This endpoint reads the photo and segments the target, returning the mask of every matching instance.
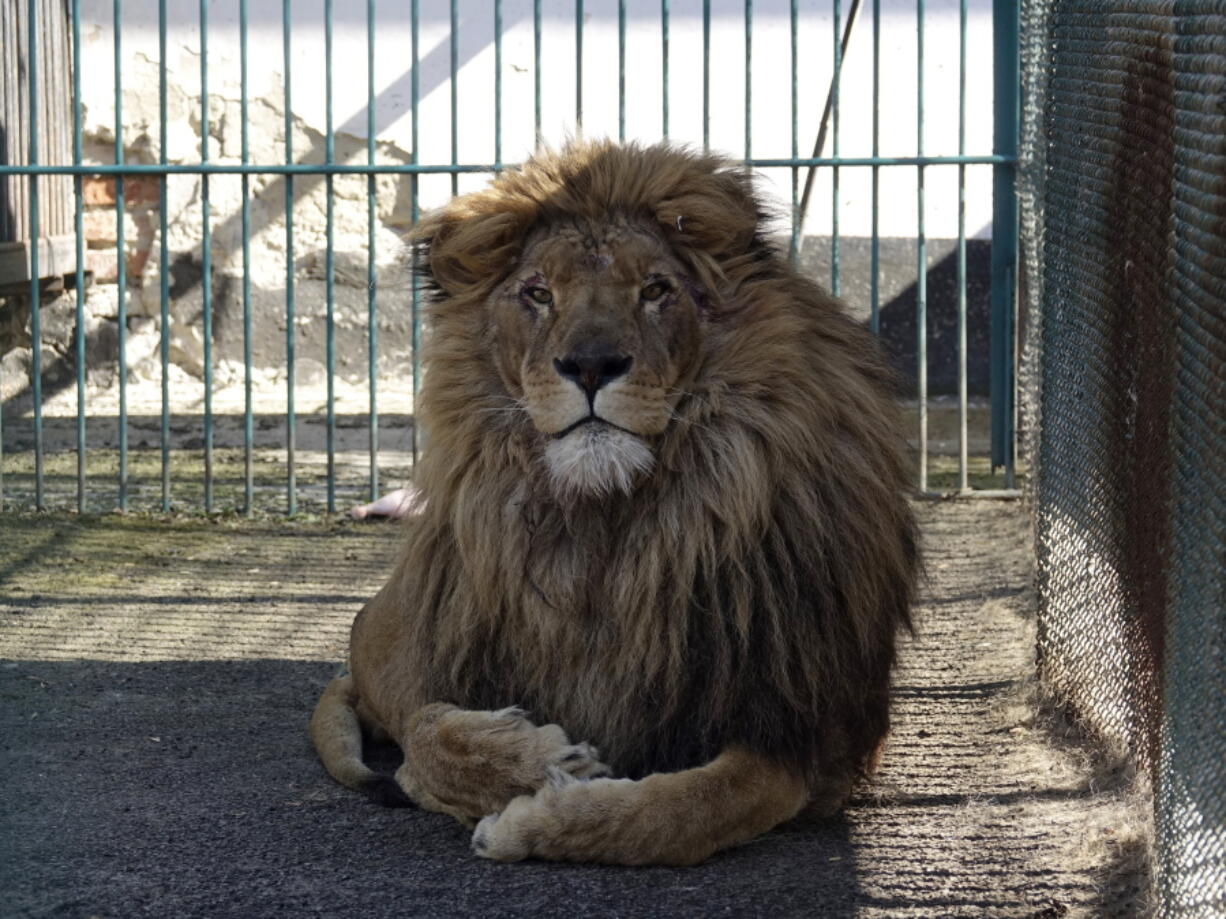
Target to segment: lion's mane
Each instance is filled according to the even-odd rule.
[[[410,524],[398,571],[389,586],[404,614],[405,638],[394,664],[411,697],[485,709],[517,704],[599,746],[606,762],[630,777],[696,765],[734,743],[793,764],[808,775],[861,770],[887,731],[889,682],[898,630],[909,625],[918,552],[888,376],[872,337],[820,288],[798,275],[762,236],[763,211],[747,174],[717,158],[663,146],[640,148],[594,142],[543,155],[429,217],[418,230],[420,257],[434,293],[418,414],[428,438],[416,481],[428,500],[424,514]],[[559,222],[600,221],[613,213],[650,222],[693,273],[705,319],[702,367],[655,446],[655,467],[630,496],[564,499],[551,490],[539,435],[509,397],[496,369],[499,348],[484,301],[493,285],[508,275],[528,235]]]

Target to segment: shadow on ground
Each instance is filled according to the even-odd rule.
[[[825,916],[851,915],[856,901],[853,854],[843,820],[781,831],[693,870],[598,868],[541,864],[503,865],[477,859],[468,852],[469,832],[449,818],[427,812],[384,810],[333,784],[318,766],[304,732],[308,707],[335,668],[326,664],[268,661],[122,664],[93,662],[8,664],[0,673],[4,713],[6,801],[11,836],[3,911],[11,915],[195,916],[328,915],[707,915],[704,904],[715,902],[735,914],[804,914],[818,896]]]

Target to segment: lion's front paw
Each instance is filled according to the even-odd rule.
[[[627,814],[644,808],[639,784],[623,779],[576,780],[567,774],[555,770],[549,783],[534,794],[516,797],[499,813],[492,814],[479,821],[472,838],[472,850],[479,856],[501,861],[516,861],[531,857],[555,860],[587,861],[592,860],[631,864],[650,842],[635,835],[625,840],[618,838],[625,833]],[[658,830],[654,820],[648,818],[649,836]]]
[[[556,784],[554,772],[559,770],[564,774],[579,780],[610,777],[612,773],[609,767],[600,761],[598,749],[587,743],[571,744],[563,745],[554,750],[547,758],[550,784]]]
[[[474,853],[481,857],[502,861],[518,861],[528,857],[531,853],[530,833],[526,832],[525,817],[531,817],[533,797],[523,796],[513,800],[504,812],[488,815],[478,823],[473,834],[471,844]]]
[[[435,704],[422,708],[411,720],[406,762],[397,778],[412,798],[423,807],[450,814],[470,826],[482,817],[504,808],[515,798],[545,788],[610,776],[610,769],[600,761],[598,751],[588,743],[572,743],[563,729],[555,724],[533,725],[519,709],[511,708],[494,711],[463,710],[447,704]]]

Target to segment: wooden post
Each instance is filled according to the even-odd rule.
[[[43,164],[67,164],[72,162],[71,53],[67,6],[62,0],[35,0],[38,10],[38,144],[38,161]],[[0,101],[0,162],[9,165],[29,164],[30,124],[27,0],[9,0],[0,5]],[[20,294],[30,280],[30,179],[23,175],[0,175],[0,293]],[[42,278],[61,277],[76,271],[72,177],[68,176],[39,176],[40,232],[38,266]]]

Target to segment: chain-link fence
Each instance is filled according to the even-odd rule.
[[[1171,917],[1226,916],[1226,409],[1226,4],[1218,0],[1176,2],[1028,0],[1023,6],[1023,250],[1026,308],[1030,316],[1024,411],[1031,438],[1041,606],[1039,653],[1044,678],[1101,737],[1130,751],[1155,780],[1158,912]]]

